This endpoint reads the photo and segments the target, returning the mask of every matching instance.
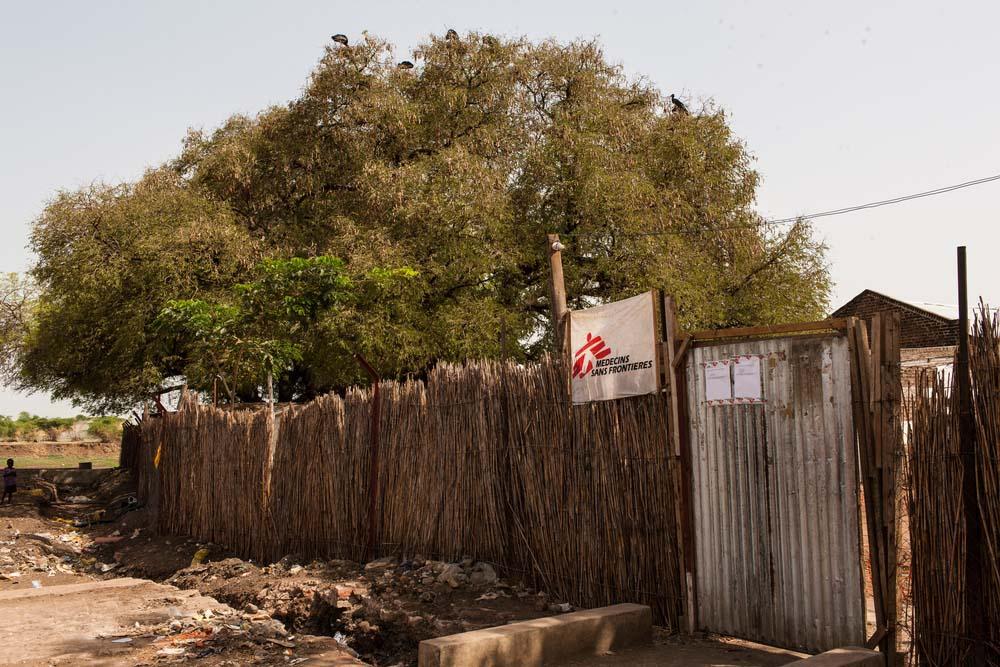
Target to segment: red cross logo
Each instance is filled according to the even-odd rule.
[[[586,337],[586,342],[575,352],[574,359],[572,377],[577,378],[582,378],[589,374],[593,368],[596,360],[602,359],[610,355],[612,351],[599,335],[595,337],[589,332]]]

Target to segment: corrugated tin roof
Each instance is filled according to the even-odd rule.
[[[945,304],[917,301],[905,299],[896,299],[912,306],[946,318],[952,320],[957,320],[959,316],[958,310],[958,306],[953,304]]]
[[[945,304],[903,299],[890,296],[872,289],[866,289],[853,297],[833,312],[833,316],[838,316],[848,306],[866,294],[869,294],[901,306],[922,311],[930,315],[948,320],[958,320],[958,305]]]

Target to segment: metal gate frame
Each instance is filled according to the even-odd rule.
[[[672,380],[676,432],[685,476],[681,510],[689,538],[685,541],[689,626],[800,650],[821,651],[839,646],[864,644],[866,634],[864,580],[861,545],[860,486],[852,411],[852,393],[848,344],[845,333],[850,321],[841,319],[778,326],[683,333],[675,330],[670,300],[666,300],[668,370]],[[786,354],[786,358],[765,371],[764,395],[782,399],[781,404],[727,406],[728,418],[712,419],[713,432],[706,434],[707,417],[699,407],[699,360],[762,352]],[[819,368],[798,369],[800,360],[788,358],[793,347],[823,358]],[[809,399],[817,414],[806,414]],[[796,393],[811,388],[811,398]],[[741,447],[724,447],[733,441]]]

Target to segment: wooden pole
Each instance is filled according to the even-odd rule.
[[[553,348],[560,355],[566,354],[568,345],[567,318],[568,309],[561,253],[564,246],[560,243],[558,234],[547,234],[547,251],[549,259],[550,273],[549,291],[553,333]]]
[[[883,543],[881,500],[882,496],[873,458],[875,430],[871,399],[873,390],[871,350],[869,346],[864,323],[852,318],[852,326],[848,331],[848,339],[851,357],[852,404],[865,502],[865,516],[869,545],[870,563],[876,621],[876,634],[868,643],[873,647],[883,640],[887,633],[884,590],[885,586],[885,571],[883,557],[885,550]],[[876,315],[872,323],[873,334],[880,318]]]
[[[670,417],[671,443],[678,474],[675,479],[676,516],[679,538],[681,587],[684,592],[683,627],[689,634],[697,629],[695,567],[693,529],[693,520],[691,512],[691,464],[686,435],[687,424],[684,403],[686,399],[686,372],[683,364],[677,363],[678,345],[680,331],[676,316],[676,307],[672,295],[663,295],[662,312],[665,334],[665,349],[666,374],[669,383],[671,413]]]
[[[965,619],[968,624],[967,632],[972,641],[967,664],[985,665],[985,634],[984,619],[987,611],[984,603],[982,565],[980,555],[980,547],[982,540],[982,529],[977,490],[976,435],[971,390],[971,378],[969,364],[969,336],[966,251],[966,246],[960,246],[957,251],[958,289],[959,308],[958,353],[955,371],[955,382],[958,394],[959,408],[959,432],[960,454],[963,470],[963,487],[962,491],[966,533],[965,592]]]

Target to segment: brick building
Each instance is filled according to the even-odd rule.
[[[868,321],[875,313],[890,312],[899,312],[901,320],[901,348],[910,348],[953,347],[956,343],[958,330],[957,307],[935,304],[913,303],[900,300],[866,289],[832,313],[832,317],[844,317],[855,316]]]
[[[909,302],[893,298],[867,288],[831,314],[835,317],[856,316],[868,322],[875,313],[896,312],[900,313],[901,329],[901,374],[904,387],[907,392],[913,385],[918,374],[924,369],[934,368],[940,373],[949,374],[956,347],[958,331],[957,306]]]

